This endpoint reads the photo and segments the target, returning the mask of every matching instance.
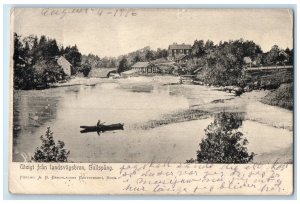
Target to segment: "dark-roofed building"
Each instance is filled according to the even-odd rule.
[[[144,74],[148,74],[157,73],[159,71],[155,65],[149,62],[137,62],[133,65],[132,66],[132,70],[136,70],[140,72],[138,73]]]
[[[169,54],[169,58],[176,58],[176,56],[181,55],[189,55],[191,54],[192,46],[188,44],[183,44],[185,43],[181,44],[173,43],[171,46],[170,44],[168,50]]]

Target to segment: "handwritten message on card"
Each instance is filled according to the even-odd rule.
[[[11,191],[18,193],[49,193],[68,194],[72,193],[89,194],[170,194],[197,195],[213,195],[234,194],[257,195],[287,195],[291,194],[293,189],[292,174],[292,170],[293,166],[289,164],[245,164],[241,165],[231,164],[167,164],[156,163],[142,164],[47,164],[13,163],[11,167],[16,170],[11,172]]]

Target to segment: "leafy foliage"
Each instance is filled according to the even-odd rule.
[[[33,81],[34,73],[32,66],[30,66],[30,62],[31,62],[30,58],[27,56],[29,52],[29,45],[27,42],[24,47],[24,45],[21,40],[21,36],[20,36],[15,33],[14,34],[14,52],[13,56],[14,76],[14,87],[17,88],[26,89],[30,89],[34,87]]]
[[[128,70],[129,67],[127,59],[124,57],[119,63],[118,69],[118,73],[124,72],[124,71]]]
[[[31,160],[35,162],[68,162],[68,157],[70,153],[71,152],[65,149],[64,148],[65,145],[63,141],[58,140],[57,145],[56,144],[53,137],[53,131],[52,133],[49,127],[48,127],[44,137],[43,134],[40,138],[42,142],[42,143],[41,147],[37,148]]]
[[[65,58],[72,64],[73,68],[72,74],[74,74],[78,73],[81,68],[81,65],[82,55],[79,51],[76,45],[74,46],[69,46],[65,48],[64,53]]]
[[[81,70],[80,70],[83,74],[86,78],[89,74],[92,68],[91,63],[90,65],[89,61],[86,60],[82,66]]]
[[[293,83],[289,83],[287,84],[282,84],[279,88],[268,94],[263,98],[262,97],[261,102],[265,103],[270,105],[277,106],[291,110],[293,110],[294,99],[293,96]]]
[[[226,42],[221,42],[215,46],[212,41],[207,41],[205,44],[201,41],[196,41],[197,46],[193,45],[192,52],[201,60],[198,60],[198,66],[203,68],[201,75],[201,79],[206,83],[216,85],[238,85],[243,72],[243,67],[244,63],[243,58],[247,56],[249,57],[256,58],[254,57],[262,52],[260,47],[251,41],[245,41],[242,39],[239,40]]]
[[[155,58],[158,59],[163,58],[167,58],[168,56],[168,50],[164,49],[162,49],[158,48],[155,54]]]
[[[263,53],[259,45],[251,41],[240,39],[240,40],[220,42],[217,46],[212,41],[208,40],[207,42],[196,40],[192,47],[192,54],[193,58],[187,62],[190,71],[201,68],[201,72],[197,75],[200,80],[207,84],[222,86],[234,85],[239,86],[246,83],[243,80],[243,75],[246,65],[243,58],[247,57],[251,59],[253,66],[263,66],[282,65],[293,64],[293,50],[287,49],[285,50],[281,49],[276,45],[273,46],[269,52]]]
[[[37,60],[37,62],[33,65],[34,71],[34,84],[36,85],[43,84],[47,85],[49,83],[53,83],[58,81],[64,79],[64,73],[61,67],[58,65],[54,59],[50,59],[46,60],[47,59],[43,59],[41,60]]]
[[[242,124],[243,119],[240,114],[236,113],[228,113],[224,112],[218,114],[215,118],[213,123],[210,124],[205,130],[206,138],[201,140],[203,141],[199,144],[201,149],[197,151],[197,162],[202,163],[247,163],[253,160],[254,153],[249,154],[246,147],[248,140],[243,137],[243,133],[237,130]],[[195,161],[191,159],[186,162],[189,162]]]
[[[150,61],[155,59],[155,53],[151,50],[147,50],[146,53],[145,57],[147,61]]]
[[[14,52],[13,56],[14,76],[14,88],[19,89],[32,89],[36,88],[42,85],[44,88],[49,83],[57,82],[65,79],[65,75],[62,68],[58,64],[56,60],[58,56],[65,56],[68,61],[72,64],[73,70],[73,74],[80,70],[81,70],[81,54],[78,50],[76,46],[68,47],[64,48],[58,45],[55,39],[50,39],[43,35],[38,40],[38,37],[31,35],[23,38],[16,33],[14,33]]]
[[[91,68],[100,68],[101,66],[101,60],[99,56],[97,55],[91,54],[91,53],[87,55],[82,55],[82,61],[86,63],[87,61],[91,66]]]

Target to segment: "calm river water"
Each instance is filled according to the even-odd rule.
[[[204,130],[214,119],[210,118],[171,124],[145,130],[138,128],[136,124],[144,124],[151,120],[158,120],[166,114],[202,106],[209,111],[224,109],[224,104],[220,107],[210,102],[220,99],[227,99],[234,102],[233,95],[203,86],[175,84],[179,79],[175,77],[159,77],[155,78],[139,77],[135,78],[114,80],[108,79],[97,79],[98,84],[89,86],[82,85],[54,88],[43,90],[16,91],[14,95],[14,112],[13,161],[24,161],[32,155],[37,147],[41,146],[40,136],[44,134],[47,128],[50,127],[55,139],[64,141],[67,149],[71,151],[69,160],[75,162],[163,162],[167,161],[176,162],[184,162],[188,159],[195,158],[201,139],[205,137]],[[292,143],[292,131],[282,128],[277,128],[251,120],[245,120],[241,129],[249,140],[248,149],[258,155],[256,162],[271,162],[278,157],[284,162],[290,162],[292,158],[290,151]],[[107,124],[124,123],[124,130],[119,130],[98,134],[94,132],[88,133],[80,133],[80,125],[96,125],[98,119]],[[234,109],[249,111],[244,103],[238,103]],[[278,110],[284,112],[289,119],[293,114],[284,110]]]

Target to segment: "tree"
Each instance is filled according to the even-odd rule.
[[[242,47],[242,56],[246,57],[250,57],[252,60],[256,58],[259,54],[262,54],[262,51],[260,46],[256,44],[252,41],[243,41],[242,39],[241,43]]]
[[[197,41],[199,40],[195,40],[193,45],[192,46],[192,55],[195,57],[200,57],[204,55],[205,53],[204,45],[204,41],[203,40]]]
[[[216,46],[211,40],[206,41],[205,45],[203,47],[203,41],[195,41],[195,42],[192,48],[192,53],[196,58],[197,66],[202,68],[201,77],[204,82],[209,84],[226,86],[227,85],[241,85],[241,78],[243,73],[244,65],[243,61],[244,57],[249,57],[253,60],[256,60],[259,56],[261,59],[262,53],[261,48],[256,44],[252,41],[245,41],[242,39],[237,40],[231,40],[227,42],[221,42]]]
[[[115,58],[110,58],[108,65],[109,68],[116,68],[117,66],[117,62]]]
[[[82,56],[78,49],[76,45],[71,47],[69,46],[65,48],[65,53],[64,55],[67,60],[71,63],[74,69],[72,70],[72,74],[75,74],[80,70],[81,66]]]
[[[53,83],[58,81],[64,79],[64,74],[63,70],[57,63],[55,59],[41,59],[37,61],[33,67],[35,71],[34,74],[34,82],[35,86],[40,85],[44,85],[46,88],[49,83]]]
[[[29,46],[28,42],[25,42],[25,47],[21,41],[21,36],[17,35],[18,34],[14,33],[14,51],[13,58],[14,78],[14,87],[18,89],[31,89],[34,87],[33,82],[33,77],[34,71],[30,63],[31,61],[29,56]]]
[[[95,55],[90,53],[87,55],[82,55],[82,62],[86,63],[86,61],[91,65],[91,69],[99,68],[101,67],[101,63],[102,63],[99,56],[97,55]]]
[[[293,65],[294,61],[294,51],[292,48],[291,50],[288,48],[287,47],[285,51],[288,55],[288,62],[286,62],[290,65]]]
[[[138,53],[134,56],[132,63],[133,62],[134,63],[142,61],[142,59]]]
[[[166,49],[162,49],[158,48],[156,53],[156,57],[157,59],[162,58],[167,58],[168,56],[168,51]]]
[[[56,146],[56,144],[53,137],[53,131],[52,133],[49,127],[48,127],[45,134],[40,137],[42,143],[41,147],[36,148],[34,155],[31,159],[32,161],[37,162],[68,162],[68,159],[70,152],[64,148],[65,145],[63,141],[58,140],[58,144]]]
[[[204,46],[205,53],[207,54],[215,48],[214,43],[213,41],[209,40],[207,40]]]
[[[87,77],[89,74],[92,68],[92,67],[88,60],[86,60],[83,64],[81,70],[82,74],[83,72],[84,77]]]
[[[253,160],[254,153],[249,154],[246,147],[248,140],[243,137],[243,133],[237,130],[242,124],[243,118],[237,113],[227,113],[223,112],[218,114],[215,118],[213,123],[210,124],[205,130],[206,138],[202,139],[202,141],[199,145],[201,149],[197,151],[197,162],[202,163],[247,163]]]
[[[146,60],[149,61],[154,60],[155,59],[155,55],[153,51],[149,50],[147,50],[145,56]]]
[[[24,51],[22,42],[20,40],[20,36],[15,33],[14,34],[14,50],[13,59],[14,67],[18,67],[19,66],[21,67],[25,65],[25,60],[23,59]]]
[[[60,52],[59,48],[55,39],[51,39],[48,41],[48,45],[47,47],[50,58],[51,57],[60,55]]]
[[[279,49],[278,45],[274,45],[269,52],[265,53],[264,58],[263,56],[263,61],[264,65],[268,65],[266,66],[272,65],[276,65],[279,60],[278,57],[279,59],[280,47]]]
[[[124,72],[124,71],[128,70],[128,62],[126,58],[125,57],[123,58],[122,59],[119,63],[118,69],[118,73]]]
[[[40,38],[38,46],[42,47],[46,45],[47,43],[47,39],[45,35],[42,35]]]

